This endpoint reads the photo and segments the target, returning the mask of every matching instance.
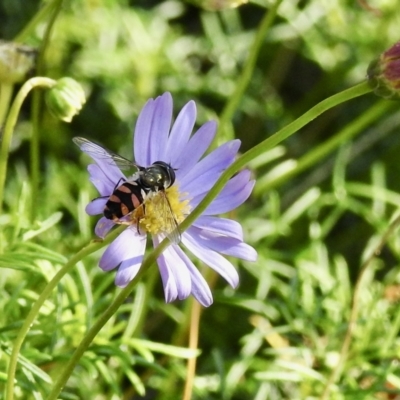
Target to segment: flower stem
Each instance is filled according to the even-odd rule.
[[[58,7],[56,3],[60,0],[55,0],[46,2],[40,7],[38,11],[19,34],[14,38],[14,42],[22,43],[33,34],[38,25],[53,11],[54,7]]]
[[[374,105],[360,116],[349,124],[336,135],[313,149],[298,160],[295,166],[291,169],[286,170],[285,172],[273,179],[268,181],[263,184],[257,183],[255,189],[255,193],[262,191],[263,192],[267,191],[279,185],[287,179],[297,175],[323,158],[333,151],[342,144],[348,141],[361,132],[374,121],[390,109],[390,108],[395,106],[395,102],[381,101]]]
[[[250,161],[257,156],[270,149],[282,141],[296,132],[305,125],[324,112],[337,105],[362,95],[371,91],[367,83],[365,82],[352,88],[348,89],[321,102],[290,124],[256,146],[244,154],[229,167],[222,174],[214,186],[205,197],[193,211],[179,226],[181,232],[187,229],[207,207],[223,188],[230,178]],[[111,304],[103,313],[92,327],[88,331],[55,383],[52,390],[46,400],[56,400],[59,394],[69,378],[78,362],[97,334],[107,322],[114,314],[129,295],[138,281],[159,256],[171,243],[167,237],[144,259],[139,272],[133,280],[119,293]]]
[[[77,262],[81,260],[88,255],[107,245],[121,233],[126,227],[122,226],[109,234],[104,241],[92,241],[68,261],[57,273],[50,282],[48,282],[41,294],[32,307],[16,337],[10,359],[8,368],[6,392],[5,400],[12,400],[14,395],[14,384],[19,352],[23,342],[30,328],[39,312],[41,307],[45,301],[51,294],[53,290],[63,277],[66,274],[75,266]]]
[[[181,232],[185,231],[205,210],[212,201],[219,193],[232,176],[245,166],[248,163],[256,157],[269,150],[298,131],[304,126],[326,111],[344,102],[360,96],[367,93],[371,92],[368,82],[364,82],[353,87],[330,97],[320,102],[294,121],[257,145],[245,153],[240,157],[221,174],[220,178],[194,210],[190,214],[179,226]],[[158,257],[158,248],[164,248],[164,243],[169,239],[164,239],[155,251]]]
[[[192,298],[191,301],[190,326],[189,345],[189,349],[196,350],[198,346],[199,328],[199,324],[201,312],[201,308],[200,304]],[[188,359],[187,364],[187,372],[184,391],[183,396],[183,400],[188,400],[192,399],[192,397],[196,367],[197,357],[193,357]]]
[[[65,367],[59,376],[47,398],[47,400],[56,400],[65,384],[72,373],[75,367],[84,353],[100,330],[115,313],[129,295],[135,285],[147,269],[142,267],[141,269],[134,279],[130,282],[128,286],[121,290],[109,307],[107,308],[95,323],[87,332]]]
[[[55,81],[51,79],[43,77],[36,77],[26,81],[16,96],[9,113],[4,128],[3,140],[0,145],[0,214],[1,216],[4,193],[4,187],[6,178],[7,168],[8,154],[13,131],[16,124],[19,112],[23,102],[30,91],[36,87],[42,87],[51,88],[55,83]]]
[[[9,106],[10,101],[12,94],[13,88],[13,84],[6,83],[2,83],[0,86],[0,128],[2,127],[5,117],[6,117]]]
[[[157,248],[150,253],[143,262],[141,267],[138,273],[132,281],[119,293],[111,304],[103,313],[91,328],[89,329],[70,359],[64,369],[59,376],[47,398],[47,400],[56,400],[62,389],[67,382],[75,367],[84,353],[100,330],[115,313],[129,295],[136,284],[147,271],[152,264],[154,264],[157,258],[171,242],[167,239],[158,245]]]
[[[249,55],[233,94],[230,97],[223,111],[219,120],[220,129],[224,134],[226,131],[226,126],[228,122],[232,120],[233,115],[253,75],[254,70],[259,52],[264,41],[268,30],[276,17],[278,8],[282,1],[283,0],[276,0],[270,9],[266,12],[264,17],[260,24],[253,43],[249,51]]]
[[[30,220],[33,221],[36,215],[39,183],[39,161],[40,157],[39,146],[39,124],[42,101],[42,96],[41,92],[34,92],[32,98],[32,108],[31,112],[32,118],[32,130],[30,150],[30,155],[31,193],[31,199]],[[41,75],[45,73],[44,60],[45,56],[45,52],[49,42],[52,29],[58,15],[61,10],[62,2],[64,0],[54,0],[51,4],[52,8],[49,10],[51,14],[45,30],[39,51],[37,62],[37,74]],[[39,23],[40,19],[35,22]]]

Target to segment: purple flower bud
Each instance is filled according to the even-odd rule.
[[[367,72],[369,82],[375,93],[377,95],[387,99],[400,99],[400,41],[393,45],[393,46],[383,53],[381,55],[378,59],[373,61],[369,66]]]

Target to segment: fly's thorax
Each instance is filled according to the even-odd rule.
[[[173,168],[168,164],[162,161],[157,161],[149,167],[141,171],[140,182],[143,186],[151,191],[155,191],[169,188],[174,184],[175,180],[175,173]]]

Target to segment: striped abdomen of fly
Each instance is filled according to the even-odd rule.
[[[144,196],[146,196],[146,192],[141,184],[135,181],[126,181],[116,188],[108,200],[103,211],[106,218],[114,221],[118,221],[125,216],[131,213],[136,209],[143,204]]]

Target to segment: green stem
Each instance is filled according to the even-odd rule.
[[[235,90],[222,112],[219,122],[220,128],[222,132],[225,132],[227,122],[232,120],[232,117],[253,75],[254,70],[259,52],[264,41],[268,30],[276,17],[278,8],[282,1],[283,0],[277,0],[270,9],[266,12],[264,17],[261,22],[253,43],[249,51],[249,55],[247,59],[241,75],[235,88]]]
[[[6,392],[5,400],[12,400],[14,395],[14,383],[19,353],[23,342],[30,328],[38,314],[43,304],[50,295],[55,287],[63,277],[66,274],[75,266],[77,262],[108,244],[120,234],[126,227],[122,226],[110,233],[104,241],[94,241],[90,243],[69,260],[45,287],[39,297],[33,305],[22,326],[15,340],[8,368]]]
[[[25,98],[32,89],[36,87],[42,87],[51,88],[56,82],[51,79],[43,77],[36,77],[27,81],[21,88],[14,100],[7,118],[4,128],[3,138],[0,149],[0,214],[1,216],[4,197],[4,187],[6,178],[8,155],[13,131],[16,124],[20,109]]]
[[[34,92],[32,98],[32,130],[30,151],[31,175],[31,202],[30,219],[32,222],[35,218],[37,209],[38,190],[39,184],[39,169],[40,165],[39,162],[40,158],[39,143],[39,129],[40,114],[42,102],[42,92]],[[50,18],[47,24],[39,51],[37,63],[37,75],[43,75],[45,70],[44,66],[45,52],[49,42],[52,29],[58,15],[61,10],[62,2],[64,0],[55,0],[51,3],[52,7]]]
[[[78,362],[97,334],[123,303],[130,294],[136,284],[141,278],[153,263],[155,263],[156,259],[170,243],[167,239],[161,247],[161,243],[144,261],[139,272],[133,280],[119,293],[111,304],[103,313],[92,327],[89,329],[58,378],[47,398],[47,400],[56,400],[69,378]]]
[[[246,165],[252,159],[275,146],[282,141],[296,132],[305,125],[324,112],[337,105],[367,93],[371,91],[367,83],[365,82],[352,88],[348,89],[321,102],[290,124],[256,146],[244,154],[225,170],[214,186],[199,204],[184,221],[180,224],[179,228],[182,233],[202,214],[207,207],[223,188],[232,176]],[[74,353],[55,383],[52,390],[46,400],[56,400],[62,389],[64,387],[78,362],[95,337],[101,329],[114,314],[129,295],[136,283],[155,261],[158,257],[170,244],[169,238],[165,238],[145,259],[137,276],[117,296],[113,302],[103,313],[96,322],[89,330]]]
[[[185,231],[205,210],[212,201],[219,193],[232,176],[244,167],[252,160],[256,157],[269,150],[287,138],[301,129],[301,128],[324,112],[342,103],[370,92],[372,90],[366,81],[351,88],[330,97],[320,102],[294,121],[257,145],[245,153],[240,157],[221,174],[220,178],[194,210],[190,214],[179,226],[181,232]],[[155,251],[160,247],[164,245],[168,240],[164,239]]]
[[[6,83],[2,83],[0,86],[0,129],[2,126],[5,118],[7,114],[13,89],[13,84]]]
[[[147,268],[143,264],[141,269],[134,279],[130,282],[128,286],[121,290],[109,307],[106,309],[96,322],[87,332],[62,372],[59,376],[47,398],[47,400],[56,400],[62,389],[68,380],[78,362],[95,337],[101,329],[114,314],[123,303],[129,295],[133,288],[143,275]]]
[[[394,102],[382,101],[375,104],[368,110],[352,122],[336,135],[309,152],[298,160],[295,166],[291,169],[286,171],[277,177],[264,183],[260,181],[256,183],[255,194],[265,192],[279,185],[288,179],[299,174],[332,152],[338,147],[360,133],[374,121],[394,106]]]
[[[22,43],[26,41],[26,39],[30,37],[37,27],[42,21],[46,19],[48,14],[51,13],[55,5],[54,3],[59,0],[54,0],[56,1],[51,1],[40,4],[42,5],[39,10],[24,28],[14,39],[13,41],[18,43]]]
[[[32,119],[32,132],[30,140],[30,172],[31,190],[30,211],[29,218],[32,223],[35,218],[36,214],[37,202],[38,197],[39,175],[40,164],[39,161],[40,156],[39,151],[39,118],[41,99],[41,94],[35,91],[32,96],[31,121]]]

